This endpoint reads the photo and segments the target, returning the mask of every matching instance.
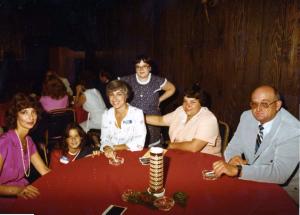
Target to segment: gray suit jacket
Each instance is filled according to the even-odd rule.
[[[282,107],[276,115],[270,131],[264,138],[256,154],[255,151],[256,138],[258,130],[258,121],[253,116],[250,110],[244,112],[241,117],[238,127],[234,135],[225,151],[225,160],[228,161],[234,156],[244,154],[247,161],[248,161],[248,165],[241,165],[243,166],[241,179],[263,182],[276,183],[285,186],[285,188],[295,201],[298,201],[299,179],[298,173],[299,165],[299,153],[300,131],[300,122],[293,116]]]

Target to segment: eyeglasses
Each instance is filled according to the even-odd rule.
[[[136,65],[135,68],[137,70],[143,70],[149,68],[149,65],[139,66]]]
[[[268,109],[271,105],[278,101],[279,100],[276,100],[270,103],[264,102],[259,103],[255,102],[250,102],[250,105],[251,109],[255,109],[259,107],[259,106],[264,109]]]

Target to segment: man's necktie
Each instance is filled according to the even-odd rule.
[[[257,135],[256,143],[255,150],[255,154],[258,150],[258,148],[259,148],[261,143],[263,139],[263,130],[264,128],[262,124],[260,124],[259,127],[259,131]]]

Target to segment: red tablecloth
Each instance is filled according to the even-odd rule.
[[[259,183],[241,180],[224,176],[216,181],[209,181],[203,180],[201,173],[203,169],[210,169],[213,162],[220,158],[200,153],[192,153],[169,150],[165,156],[165,181],[166,195],[170,196],[177,191],[182,191],[188,194],[189,198],[185,208],[176,205],[168,212],[166,212],[150,209],[144,206],[123,202],[120,195],[126,190],[130,188],[135,190],[144,191],[148,187],[149,175],[149,166],[144,166],[140,164],[138,158],[146,151],[140,152],[118,152],[120,156],[125,158],[124,165],[115,167],[108,164],[108,160],[103,155],[93,158],[91,157],[82,159],[60,168],[48,174],[34,182],[34,186],[38,187],[41,193],[37,199],[31,200],[18,199],[12,209],[12,213],[31,213],[44,215],[49,214],[85,214],[89,215],[94,214],[100,215],[110,204],[115,204],[128,207],[126,214],[198,214],[213,215],[217,214],[244,215],[262,215],[275,214],[289,215],[298,214],[298,210],[293,201],[282,188],[274,184]]]

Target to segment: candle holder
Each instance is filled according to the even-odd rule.
[[[149,183],[149,187],[147,190],[149,193],[158,198],[164,196],[165,190],[163,184],[164,174],[164,170],[163,165],[164,167],[163,156],[163,148],[157,147],[151,147],[150,152],[150,160]]]

